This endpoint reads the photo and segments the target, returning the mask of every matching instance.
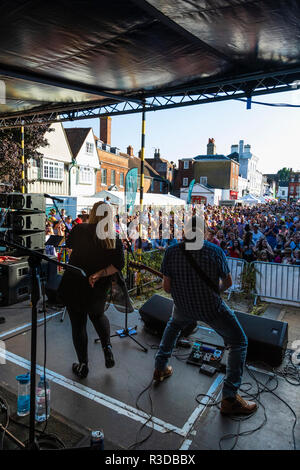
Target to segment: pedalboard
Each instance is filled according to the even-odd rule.
[[[221,372],[226,372],[227,352],[224,346],[218,346],[205,342],[197,341],[193,343],[191,352],[187,360],[187,363],[196,366],[200,366],[199,372],[208,375],[212,376],[216,371]]]

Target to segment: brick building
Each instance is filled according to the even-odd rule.
[[[133,146],[127,146],[127,153],[122,153],[119,148],[111,146],[111,117],[100,117],[100,139],[95,137],[96,144],[101,170],[98,171],[96,177],[96,193],[106,190],[112,189],[120,191],[125,191],[125,181],[127,172],[132,168],[137,167],[139,176],[140,174],[141,161],[139,157],[134,156]],[[163,193],[168,193],[168,181],[163,177],[148,163],[147,159],[145,159],[144,166],[144,192]],[[140,183],[138,181],[138,189]]]
[[[300,172],[291,172],[290,174],[290,178],[288,186],[288,195],[289,201],[293,202],[298,200],[299,198],[300,200]]]
[[[234,153],[227,156],[216,153],[216,148],[214,139],[209,139],[206,155],[199,155],[193,158],[186,158],[179,160],[178,170],[174,186],[176,191],[182,188],[187,187],[194,178],[198,183],[206,185],[212,188],[217,188],[225,190],[228,190],[228,199],[238,199],[238,188],[239,166],[237,159],[237,155]]]
[[[165,192],[170,192],[173,186],[174,173],[174,169],[175,167],[174,163],[162,158],[160,155],[160,149],[155,149],[154,156],[154,158],[146,158],[147,163],[149,163],[154,170],[165,180],[168,182],[165,186]]]
[[[129,168],[129,156],[126,154],[122,154],[118,148],[111,146],[111,117],[100,117],[100,139],[95,136],[96,143],[99,161],[102,169],[98,171],[96,177],[96,192],[99,192],[103,190],[107,190],[112,187],[119,191],[124,191],[125,187],[125,178]]]

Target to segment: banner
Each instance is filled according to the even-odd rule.
[[[133,169],[129,170],[126,176],[125,183],[125,201],[126,209],[129,215],[132,215],[135,203],[137,191],[138,183],[138,168],[131,168]]]
[[[187,200],[187,204],[190,204],[191,202],[192,193],[195,182],[195,179],[193,179],[190,184],[189,187],[188,195]]]

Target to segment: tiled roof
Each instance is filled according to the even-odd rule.
[[[65,128],[66,135],[68,139],[69,145],[73,155],[74,160],[75,159],[83,144],[83,143],[87,136],[91,128]]]

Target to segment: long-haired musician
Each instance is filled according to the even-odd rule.
[[[110,234],[111,238],[99,238],[97,231],[97,224],[107,218],[108,212],[108,205],[103,202],[96,202],[89,215],[88,223],[76,225],[71,231],[67,241],[67,247],[73,249],[68,263],[82,269],[87,274],[87,278],[80,277],[68,271],[65,272],[59,289],[59,294],[67,307],[72,327],[72,334],[74,346],[78,357],[78,363],[73,364],[72,371],[80,378],[85,378],[89,372],[88,365],[88,341],[86,327],[88,315],[100,339],[104,354],[106,367],[111,368],[115,364],[110,341],[110,324],[105,312],[105,305],[111,282],[111,276],[123,268],[124,262],[123,246],[121,240],[111,235],[114,230],[114,226],[110,227],[106,225],[105,231],[111,230]],[[106,209],[102,211],[102,215],[97,215],[97,210],[103,203]]]

